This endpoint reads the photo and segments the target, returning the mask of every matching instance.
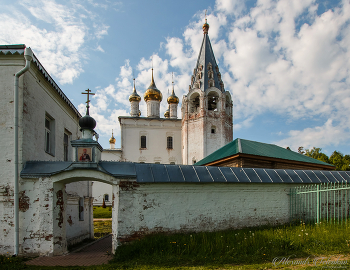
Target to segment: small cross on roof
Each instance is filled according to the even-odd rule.
[[[87,96],[87,102],[86,100],[87,106],[86,105],[87,109],[86,115],[89,115],[89,109],[90,105],[89,107],[90,99],[89,101],[90,95],[95,95],[95,93],[91,93],[91,90],[90,89],[86,89],[88,90],[84,90],[87,92],[82,92],[82,94],[86,94]]]

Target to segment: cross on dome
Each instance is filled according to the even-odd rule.
[[[88,89],[84,91],[86,91],[86,93],[84,92],[80,93],[82,94],[86,94],[87,96],[87,102],[86,100],[87,106],[86,105],[87,109],[86,115],[89,115],[89,111],[90,105],[89,107],[90,99],[89,101],[90,95],[95,95],[95,93],[91,93],[91,91],[92,90]]]

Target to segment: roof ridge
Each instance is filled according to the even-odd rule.
[[[238,142],[238,150],[239,148],[238,152],[241,153],[242,153],[242,147],[240,139],[241,140],[240,138],[237,138]]]

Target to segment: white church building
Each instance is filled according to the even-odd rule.
[[[195,163],[232,141],[233,137],[232,100],[229,91],[225,91],[224,84],[213,52],[208,34],[209,26],[206,22],[203,26],[203,39],[198,58],[190,82],[188,94],[183,97],[181,110],[182,119],[177,116],[177,108],[180,100],[175,94],[173,83],[172,94],[167,98],[168,108],[163,117],[160,116],[160,104],[163,99],[162,93],[156,86],[153,76],[153,70],[150,84],[144,95],[144,101],[147,105],[147,114],[144,118],[140,116],[139,104],[142,99],[137,93],[134,80],[133,91],[129,98],[131,108],[129,116],[119,116],[121,132],[121,149],[115,149],[115,139],[113,134],[109,141],[111,149],[104,149],[102,153],[102,160],[109,161],[127,161],[142,163],[171,164],[182,164],[189,165]],[[104,200],[107,206],[111,204],[111,191],[108,185],[98,182],[93,184],[94,205],[102,205]]]

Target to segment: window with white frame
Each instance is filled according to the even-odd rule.
[[[167,138],[167,149],[173,149],[173,137],[169,136]]]
[[[146,143],[146,137],[147,136],[143,135],[141,137],[141,147],[139,148],[144,149],[148,148],[145,146],[147,146]]]
[[[71,137],[71,133],[67,130],[65,130],[63,139],[64,155],[64,161],[68,161],[70,159],[69,156],[69,142]]]

